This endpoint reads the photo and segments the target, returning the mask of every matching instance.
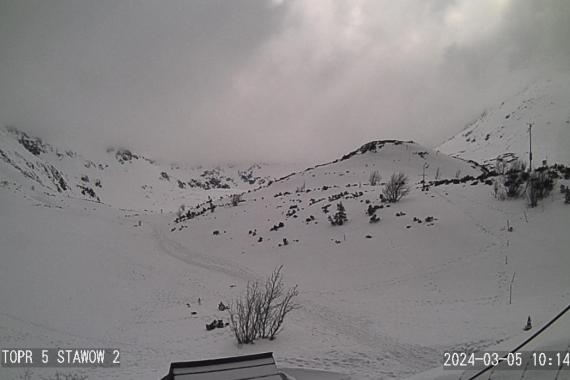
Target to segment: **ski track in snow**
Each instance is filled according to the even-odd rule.
[[[198,253],[186,247],[177,241],[167,237],[165,233],[160,231],[159,228],[151,223],[151,227],[153,231],[153,237],[158,241],[158,246],[162,252],[189,265],[200,267],[204,269],[219,273],[245,281],[252,281],[260,278],[249,271],[243,268],[238,267],[236,263],[227,263],[217,258]]]
[[[440,351],[432,348],[416,345],[401,343],[387,336],[380,335],[364,327],[371,321],[363,320],[361,316],[356,317],[337,312],[323,304],[319,304],[301,296],[299,302],[302,306],[301,311],[304,319],[309,317],[311,325],[320,325],[322,329],[330,329],[359,345],[367,348],[369,352],[328,351],[323,354],[315,355],[311,358],[305,357],[286,357],[282,359],[283,363],[292,366],[351,372],[356,368],[365,369],[371,378],[391,378],[405,374],[412,374],[432,367],[435,362],[440,359]],[[198,267],[243,281],[254,281],[263,278],[246,269],[239,267],[233,262],[229,263],[219,258],[209,257],[199,253],[170,238],[155,225],[150,223],[153,233],[161,252],[177,259],[189,265]],[[400,367],[396,373],[386,368]]]

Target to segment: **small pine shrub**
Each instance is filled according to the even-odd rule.
[[[329,216],[328,218],[332,226],[342,225],[348,220],[345,208],[341,201],[340,203],[337,203],[337,209],[336,213],[332,216]]]

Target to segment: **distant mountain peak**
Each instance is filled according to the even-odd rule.
[[[415,142],[411,140],[407,141],[401,140],[388,139],[386,140],[375,140],[364,144],[358,149],[347,154],[342,157],[342,161],[343,160],[347,159],[357,154],[363,154],[369,152],[376,152],[382,148],[386,145],[390,144],[396,146],[404,144],[415,144]]]

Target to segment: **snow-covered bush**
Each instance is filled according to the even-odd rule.
[[[392,174],[389,180],[384,187],[382,194],[385,200],[392,203],[397,202],[409,193],[410,189],[408,182],[408,177],[402,172]]]
[[[264,338],[271,340],[275,339],[276,335],[281,331],[286,315],[298,307],[294,300],[298,293],[297,286],[286,289],[283,282],[282,266],[278,266],[266,280],[264,286],[258,282],[249,282],[244,295],[233,302],[228,310],[230,315],[230,326],[238,344],[244,344],[253,343],[255,339]]]

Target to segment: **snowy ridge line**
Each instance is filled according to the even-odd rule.
[[[570,304],[569,304],[551,320],[535,333],[518,346],[509,352],[513,354],[518,351],[529,343],[542,333],[558,320],[561,317],[570,310]],[[467,380],[473,380],[480,376],[489,370],[495,367],[494,365],[491,365],[480,371]],[[501,359],[505,359],[506,355],[501,358]]]

